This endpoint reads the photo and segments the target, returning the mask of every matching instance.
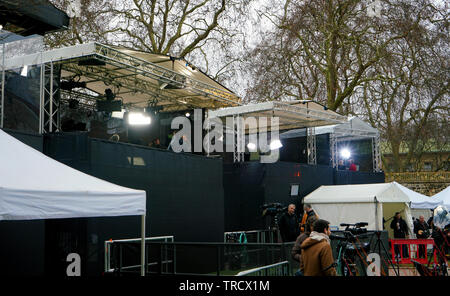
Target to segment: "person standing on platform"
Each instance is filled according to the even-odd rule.
[[[295,241],[300,232],[298,220],[297,214],[296,216],[295,211],[295,205],[293,204],[289,204],[287,212],[282,215],[279,221],[279,224],[280,234],[283,242],[290,242]]]
[[[415,232],[417,238],[420,239],[427,239],[430,235],[429,227],[427,223],[425,221],[424,216],[420,216],[418,221],[415,223],[414,228],[414,234]],[[425,258],[426,246],[426,245],[421,244],[418,246],[419,254],[419,258]]]
[[[401,239],[409,238],[409,231],[408,227],[406,223],[402,218],[400,212],[396,212],[394,217],[390,225],[391,229],[393,229],[394,233],[394,238]],[[402,248],[403,258],[408,258],[408,250],[406,245],[403,245]],[[396,244],[395,249],[396,256],[400,257],[400,251],[398,245],[397,246]]]

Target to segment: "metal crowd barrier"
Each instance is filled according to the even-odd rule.
[[[288,261],[285,261],[277,263],[266,266],[261,267],[248,270],[239,272],[236,276],[287,276],[291,275],[290,269],[290,265]]]
[[[240,236],[242,233],[246,236],[248,243],[277,243],[282,241],[279,238],[279,234],[277,230],[251,230],[249,231],[239,231],[225,232],[224,235],[224,242],[227,243],[232,242],[234,236]]]
[[[267,244],[248,243],[242,244],[237,243],[175,242],[154,241],[155,238],[148,238],[145,245],[146,251],[146,266],[145,270],[146,274],[197,275],[215,276],[224,275],[229,276],[254,268],[258,268],[287,261],[290,272],[295,268],[290,255],[293,243]],[[105,270],[106,274],[127,275],[139,275],[140,241],[137,239],[133,240],[111,241],[105,244],[105,263]],[[283,273],[289,274],[289,271]]]
[[[114,244],[119,246],[119,264],[121,269],[123,270],[140,268],[140,265],[122,266],[123,250],[122,246],[132,243],[141,243],[141,238],[134,239],[128,239],[112,240],[105,241],[105,265],[104,272],[113,272],[116,270],[113,268],[111,268],[111,256],[112,258],[111,246]],[[145,242],[174,242],[174,236],[161,236],[157,237],[151,237],[145,238]]]

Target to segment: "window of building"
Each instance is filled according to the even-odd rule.
[[[423,170],[426,171],[432,171],[432,162],[425,162],[423,166]]]

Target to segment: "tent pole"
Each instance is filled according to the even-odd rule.
[[[141,216],[141,276],[145,276],[145,214]]]

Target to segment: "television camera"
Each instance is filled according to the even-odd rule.
[[[358,239],[371,236],[365,227],[368,226],[368,222],[361,222],[353,224],[343,223],[339,225],[346,228],[342,231],[342,235],[332,234],[329,236],[331,240],[338,240],[338,243],[336,247],[337,261],[337,268],[339,273],[345,276],[357,274],[357,262],[362,253],[370,253],[370,242],[362,242]]]
[[[288,209],[280,203],[269,203],[262,206],[261,205],[262,212],[262,216],[265,217],[270,217],[271,220],[269,228],[273,229],[277,228],[280,215]]]

